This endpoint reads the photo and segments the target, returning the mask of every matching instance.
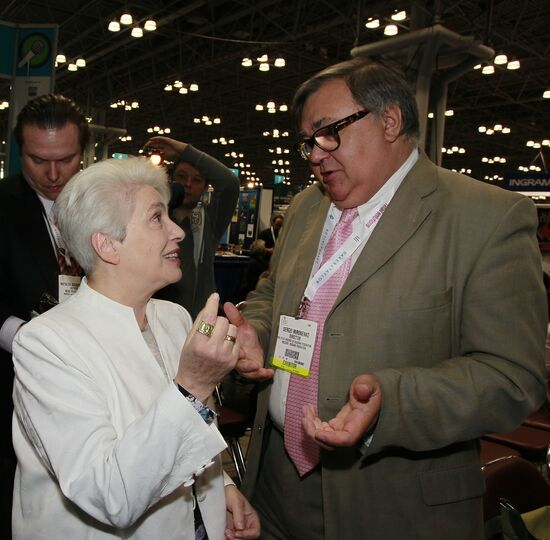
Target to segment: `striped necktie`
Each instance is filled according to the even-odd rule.
[[[310,369],[310,374],[307,378],[292,374],[290,378],[286,404],[284,431],[284,443],[287,450],[300,475],[303,476],[317,465],[320,460],[320,448],[313,440],[306,435],[302,425],[303,414],[302,409],[303,405],[307,403],[317,405],[320,351],[325,320],[335,301],[349,273],[351,266],[351,257],[348,257],[330,277],[320,286],[315,295],[306,305],[304,318],[317,322],[317,331]],[[344,210],[326,246],[321,265],[330,259],[352,233],[352,223],[358,214],[357,207]]]

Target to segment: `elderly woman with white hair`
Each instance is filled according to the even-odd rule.
[[[186,539],[258,538],[259,517],[221,469],[220,454],[226,445],[217,428],[210,398],[217,383],[234,367],[240,355],[236,328],[218,314],[218,294],[213,294],[193,325],[190,315],[179,305],[150,298],[158,289],[181,278],[178,244],[184,232],[167,217],[169,190],[165,173],[142,157],[125,160],[107,160],[91,166],[71,179],[55,203],[56,218],[66,246],[87,274],[75,295],[20,328],[13,346],[15,372],[13,438],[18,460],[13,505],[14,539]]]

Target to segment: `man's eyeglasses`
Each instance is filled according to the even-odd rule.
[[[301,140],[294,145],[294,150],[298,152],[301,157],[306,160],[310,158],[314,145],[325,151],[330,152],[336,150],[341,145],[339,131],[367,115],[370,111],[366,110],[362,110],[326,126],[317,129],[309,138]]]

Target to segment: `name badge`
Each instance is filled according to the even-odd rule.
[[[59,296],[58,294],[59,303],[64,301],[71,296],[78,290],[81,280],[81,276],[63,275],[59,275],[58,284]]]
[[[297,319],[291,316],[281,315],[275,349],[271,364],[280,369],[304,377],[309,377],[311,364],[317,329],[317,323],[306,319]]]

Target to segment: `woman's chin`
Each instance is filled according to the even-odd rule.
[[[180,281],[182,277],[182,272],[180,268],[176,268],[178,269],[173,272],[173,276],[168,276],[166,285],[172,284],[176,283]]]

